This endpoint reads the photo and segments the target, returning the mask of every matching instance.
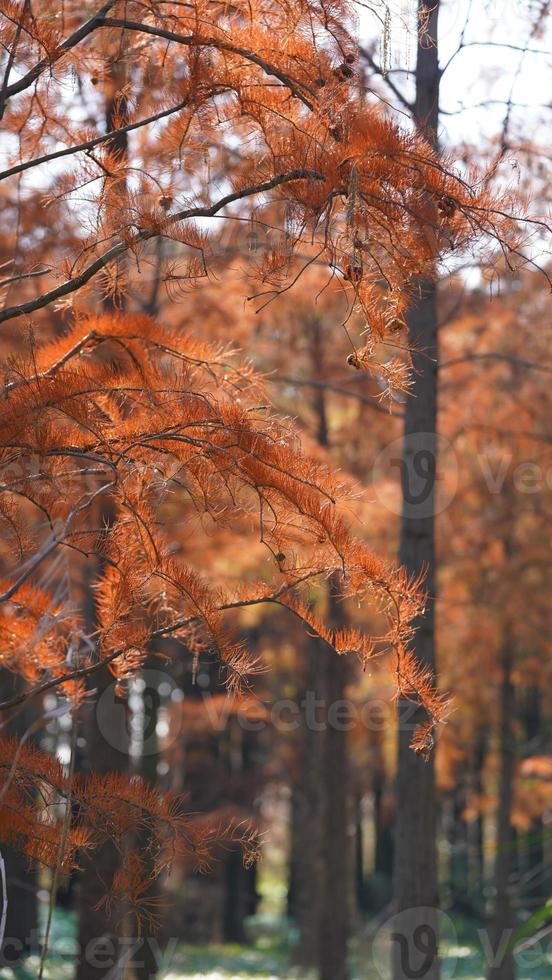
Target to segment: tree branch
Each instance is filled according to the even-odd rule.
[[[118,242],[88,265],[82,273],[41,295],[24,303],[0,311],[0,323],[25,314],[31,313],[48,305],[55,301],[80,289],[92,279],[95,275],[121,255],[143,242],[153,239],[164,233],[156,231],[144,230],[138,232],[130,242]],[[211,206],[193,208],[177,212],[169,217],[168,222],[172,224],[194,218],[206,218],[213,217],[231,203],[271,190],[278,186],[295,181],[304,180],[325,180],[324,175],[318,172],[302,168],[298,168],[286,174],[279,175],[257,185],[251,185],[227,195]]]

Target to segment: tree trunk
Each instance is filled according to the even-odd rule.
[[[449,865],[448,872],[451,909],[462,915],[470,915],[472,911],[469,895],[468,826],[465,818],[466,800],[466,786],[463,772],[459,771],[457,775],[457,783],[450,793],[448,803],[448,833]]]
[[[394,854],[394,801],[388,791],[384,757],[381,736],[377,731],[374,735],[374,742],[370,755],[370,762],[372,775],[373,821],[374,842],[373,863],[373,874],[370,885],[369,902],[371,911],[378,913],[389,904],[391,898]]]
[[[483,913],[484,905],[482,899],[485,870],[484,831],[484,817],[481,805],[484,787],[483,780],[483,772],[488,749],[488,730],[486,725],[480,725],[476,731],[468,778],[469,784],[469,802],[472,808],[476,810],[476,815],[469,821],[467,826],[468,844],[469,890],[473,909],[479,916]]]
[[[496,851],[494,876],[495,900],[491,929],[491,943],[493,958],[487,974],[488,980],[514,980],[516,974],[511,942],[515,923],[510,895],[510,880],[512,871],[514,839],[511,820],[515,758],[515,737],[513,727],[515,704],[515,698],[512,680],[512,651],[506,643],[502,649],[500,661],[501,679],[499,699],[500,720],[499,737],[499,760],[500,764],[499,791],[497,814]]]
[[[347,659],[326,650],[320,666],[324,673],[324,695],[327,707],[327,724],[324,732],[323,781],[323,838],[324,876],[322,888],[319,952],[319,980],[344,980],[348,977],[347,950],[349,915],[348,873],[349,869],[347,824],[348,812],[348,777],[347,734],[338,718],[337,707],[345,698],[348,669]],[[343,607],[336,599],[330,585],[330,607],[332,626],[343,625]]]
[[[225,858],[224,883],[223,937],[226,942],[247,943],[247,933],[245,927],[245,919],[255,913],[258,902],[256,866],[245,867],[240,850],[234,850]],[[230,793],[235,802],[239,802],[255,813],[255,795],[260,779],[258,754],[259,750],[259,735],[255,732],[242,730],[231,723],[228,732],[228,737],[233,740],[228,752],[228,774]]]
[[[435,594],[436,590],[434,497],[437,442],[437,393],[438,337],[437,299],[435,284],[430,280],[417,282],[415,302],[408,315],[409,343],[412,350],[413,384],[412,396],[406,400],[403,456],[401,469],[403,501],[400,543],[400,560],[410,577],[425,573],[424,586],[428,594],[425,613],[417,623],[412,648],[418,662],[433,671],[435,667]],[[393,961],[393,980],[406,980],[412,973],[409,964],[418,963],[417,976],[427,980],[438,980],[440,974],[437,950],[437,909],[438,895],[436,849],[436,795],[433,757],[426,761],[412,751],[410,745],[413,728],[426,719],[422,710],[411,715],[409,702],[401,699],[398,706],[399,716],[394,883],[396,909],[400,916],[396,921]],[[438,141],[439,81],[437,30],[439,0],[432,4],[426,33],[417,44],[415,120],[418,128],[436,148]],[[427,939],[427,951],[421,961],[417,936]],[[427,10],[426,0],[419,0],[420,18]]]
[[[337,656],[314,640],[309,643],[307,655],[305,712],[302,731],[301,785],[295,788],[295,817],[296,837],[292,845],[293,873],[293,911],[299,930],[299,940],[295,959],[302,969],[316,970],[319,980],[347,980],[348,913],[349,897],[348,880],[349,872],[347,822],[348,808],[347,735],[338,713],[338,703],[344,699],[348,668],[346,659]],[[332,618],[343,615],[332,597]]]
[[[109,915],[104,907],[96,907],[105,895],[122,858],[120,853],[111,842],[107,842],[94,851],[93,855],[81,858],[83,870],[80,876],[78,894],[79,927],[78,934],[79,959],[75,980],[123,980],[121,935],[121,910],[116,908]],[[100,774],[128,770],[128,737],[126,721],[126,706],[112,702],[114,679],[106,666],[93,674],[97,700],[104,699],[101,704],[106,706],[99,721],[95,704],[89,706],[83,725],[86,740],[85,763],[89,770]]]
[[[120,980],[126,971],[123,964],[122,933],[126,925],[121,909],[115,909],[109,915],[104,906],[98,907],[121,861],[121,855],[110,842],[106,842],[89,858],[83,858],[83,872],[80,878],[78,907],[79,915],[78,943],[80,956],[75,980]],[[126,707],[113,696],[114,679],[107,666],[91,676],[90,684],[96,691],[95,703],[88,708],[84,723],[86,745],[84,765],[91,771],[102,773],[129,771],[129,744]],[[110,78],[106,80],[105,123],[107,132],[125,124],[126,100],[119,95],[127,79],[122,47],[112,61]],[[128,152],[128,137],[126,133],[117,133],[109,142],[109,150],[124,158]],[[91,635],[97,625],[92,587],[87,585],[87,625]],[[100,519],[100,526],[110,526],[113,516],[109,503]],[[113,295],[107,293],[103,301],[105,311],[112,311],[116,306]],[[126,181],[119,191],[123,203],[126,198]],[[103,697],[101,714],[98,704]],[[112,187],[109,194],[115,195]]]
[[[301,729],[298,733],[300,740],[300,779],[294,790],[295,824],[296,835],[292,845],[293,875],[293,913],[299,932],[299,939],[294,958],[301,969],[315,969],[318,961],[319,929],[321,910],[323,871],[323,830],[322,821],[323,799],[322,795],[323,743],[320,730],[321,720],[321,710],[314,710],[323,697],[320,669],[322,658],[327,654],[314,639],[308,641],[304,656],[302,701],[305,706]]]
[[[76,980],[122,980],[125,971],[120,963],[122,956],[120,915],[122,910],[116,908],[109,915],[103,906],[97,907],[106,893],[122,857],[111,842],[105,842],[90,855],[83,855],[81,859],[82,872],[79,876],[77,895],[79,956],[76,971]],[[127,771],[129,743],[127,721],[127,706],[114,699],[114,679],[108,668],[104,667],[88,677],[88,687],[97,691],[93,700],[82,709],[81,729],[85,742],[82,764],[84,770],[100,773]],[[88,632],[92,633],[96,625],[95,603],[91,583],[85,583],[85,621]],[[105,510],[103,515],[109,524],[113,519]]]
[[[355,887],[355,903],[357,912],[361,914],[365,913],[368,909],[369,905],[367,898],[367,885],[365,873],[364,848],[364,834],[362,800],[361,790],[357,790],[354,801],[354,816],[355,838],[354,865]]]
[[[524,875],[524,898],[528,906],[538,907],[551,896],[551,872],[547,861],[545,847],[545,824],[541,813],[532,819],[526,838],[523,867]],[[539,687],[533,684],[526,690],[520,709],[520,714],[526,741],[523,755],[528,756],[546,754],[545,733],[543,722],[542,693]]]
[[[32,952],[36,953],[39,947],[37,896],[38,881],[36,868],[29,866],[29,861],[25,856],[9,847],[2,845],[1,852],[5,866],[7,897],[8,901],[4,937],[0,957],[0,965],[10,967],[17,972],[18,966],[25,955]],[[6,737],[15,736],[22,737],[32,721],[32,700],[7,723],[3,733]],[[7,700],[20,692],[22,685],[20,679],[3,669],[0,673],[0,688],[2,692],[2,700]]]
[[[136,767],[143,780],[150,785],[156,785],[158,781],[157,766],[160,758],[157,734],[157,724],[159,716],[159,697],[155,680],[159,667],[159,659],[152,653],[145,662],[144,679],[146,686],[142,696],[143,728],[142,752]],[[159,970],[158,946],[150,942],[150,936],[146,935],[136,953],[135,980],[154,980]],[[153,903],[161,896],[161,886],[158,878],[153,878],[148,888],[146,898]],[[150,856],[144,869],[145,873],[153,872],[153,858]],[[140,850],[139,840],[136,848]],[[149,670],[156,672],[148,675]]]

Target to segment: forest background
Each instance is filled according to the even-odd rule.
[[[84,23],[102,7],[97,3],[2,3],[2,164],[0,265],[3,311],[0,343],[6,404],[2,416],[2,724],[0,823],[5,878],[1,977],[276,977],[540,980],[552,970],[552,721],[549,617],[552,468],[549,245],[551,38],[548,3],[538,0],[441,3],[297,4],[117,4],[108,16],[172,29],[188,16],[236,38],[218,63],[187,52],[183,69],[169,36],[138,41],[124,24],[56,76],[58,18]],[[322,208],[314,190],[272,181],[282,159],[297,169],[304,109],[267,101],[271,86],[304,96],[311,66],[302,17],[325,17],[331,45],[309,139],[326,127],[334,144],[320,154],[323,179],[345,184],[340,228],[317,240],[309,212]],[[303,49],[273,52],[282,62],[257,104],[255,92],[279,35],[258,36],[256,62],[243,55],[246,31],[272,22],[296,24]],[[51,80],[11,111],[4,99],[24,75],[26,32],[42,44]],[[183,108],[164,130],[131,128],[134,111],[149,103],[161,114],[178,84],[199,93],[196,117]],[[189,419],[201,465],[168,442],[192,395],[208,408],[208,436],[195,406]],[[240,115],[223,139],[211,85],[239,92]],[[73,357],[82,358],[95,395],[54,382]],[[78,275],[116,234],[126,248],[77,288]],[[381,214],[365,205],[363,145],[384,201]],[[125,462],[124,487],[96,488],[97,467],[113,472]],[[73,398],[62,425],[50,420],[54,398]],[[95,138],[76,162],[57,151]],[[48,461],[61,455],[81,467],[78,477]],[[427,146],[397,144],[390,125]],[[416,154],[417,177],[395,175]],[[258,126],[268,147],[259,150],[249,124]],[[354,133],[354,111],[373,114]],[[176,208],[187,208],[187,219],[168,227]],[[23,160],[52,156],[27,172]],[[124,376],[126,402],[113,392]]]

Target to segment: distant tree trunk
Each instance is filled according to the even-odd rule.
[[[514,727],[515,697],[512,679],[512,665],[513,659],[511,647],[506,641],[501,651],[500,660],[499,727],[499,790],[496,823],[496,851],[494,875],[495,899],[491,928],[491,941],[494,958],[487,975],[488,980],[514,980],[516,974],[511,942],[515,923],[510,894],[510,881],[512,872],[514,839],[511,822],[514,772],[516,753]]]
[[[527,904],[538,906],[548,899],[552,891],[551,874],[545,851],[545,826],[542,813],[533,818],[526,837],[525,856],[523,864],[524,878],[524,894]],[[520,705],[520,714],[526,741],[523,754],[527,756],[543,754],[546,750],[543,725],[542,692],[534,683],[526,691]]]
[[[248,940],[245,928],[245,919],[250,913],[250,889],[249,874],[252,869],[244,868],[241,854],[237,851],[233,851],[225,858],[223,879],[224,885],[223,936],[224,942],[244,944]]]
[[[452,909],[463,915],[470,915],[472,911],[469,894],[468,830],[465,814],[466,806],[466,786],[463,772],[458,772],[456,778],[456,785],[449,794],[448,805],[448,819],[449,873],[450,904]]]
[[[357,912],[363,914],[368,910],[369,904],[367,894],[367,885],[365,871],[364,840],[364,829],[363,820],[362,797],[360,790],[356,791],[354,801],[354,839],[355,843],[354,858],[355,902]]]
[[[79,917],[78,940],[80,956],[75,980],[100,980],[105,977],[111,980],[118,980],[124,976],[125,969],[122,964],[121,935],[125,928],[121,909],[115,909],[109,915],[103,906],[96,907],[104,896],[121,861],[121,855],[110,842],[106,842],[89,858],[83,858],[83,871],[80,877],[78,907]],[[114,678],[107,666],[90,676],[89,686],[96,689],[95,705],[85,709],[84,732],[86,744],[84,766],[94,773],[125,772],[129,767],[129,741],[125,707],[109,695],[114,686]],[[110,77],[106,82],[105,131],[112,131],[125,123],[126,99],[120,96],[127,78],[123,54],[122,49],[113,60]],[[128,137],[126,133],[117,133],[108,143],[110,150],[123,157],[128,153]],[[97,626],[94,598],[89,585],[86,598],[88,627],[91,634]],[[99,524],[109,526],[114,517],[108,504]],[[108,293],[103,300],[104,309],[109,312],[115,308],[114,298]],[[105,708],[100,719],[97,706],[102,697]],[[126,182],[120,193],[126,196]]]
[[[373,823],[374,849],[373,854],[373,874],[369,890],[369,904],[371,911],[378,912],[389,904],[392,888],[394,841],[394,802],[389,791],[381,740],[381,732],[374,732],[370,758],[372,787]]]
[[[245,919],[255,913],[258,900],[256,887],[257,879],[257,866],[244,867],[242,853],[235,849],[225,858],[224,873],[223,937],[226,942],[241,943],[247,942]],[[242,730],[230,724],[229,737],[234,739],[234,748],[228,754],[230,788],[231,796],[254,809],[254,788],[257,782],[255,772],[257,765],[256,757],[258,744],[258,735],[254,732]]]
[[[106,842],[94,851],[93,855],[80,858],[83,869],[79,879],[78,898],[79,925],[78,932],[78,942],[80,955],[75,980],[122,980],[125,971],[121,965],[121,909],[115,909],[109,915],[103,906],[97,909],[97,904],[104,897],[115,872],[121,861],[121,855],[111,842]],[[123,772],[128,770],[128,737],[124,705],[111,705],[110,695],[115,682],[107,667],[93,673],[97,702],[104,696],[110,706],[102,715],[102,721],[99,725],[94,705],[89,705],[83,720],[83,729],[86,740],[85,766],[88,771],[99,773]]]
[[[0,965],[13,968],[16,972],[23,956],[38,949],[39,941],[37,897],[38,882],[36,868],[30,868],[28,858],[9,847],[2,845],[1,852],[5,866],[8,906],[5,926],[4,939],[0,956]],[[8,722],[3,734],[10,736],[22,737],[32,721],[32,700]],[[6,700],[17,694],[22,687],[22,683],[20,679],[6,670],[0,670],[0,680],[1,700]]]
[[[348,976],[347,956],[349,920],[349,864],[347,831],[349,779],[348,767],[347,728],[339,714],[339,707],[344,702],[349,669],[347,658],[337,656],[323,647],[317,667],[320,674],[320,685],[324,725],[321,734],[322,748],[317,755],[320,763],[321,841],[322,851],[320,863],[322,879],[314,885],[321,890],[318,935],[318,969],[320,980],[345,980]],[[326,449],[331,447],[325,393],[322,389],[314,389],[314,409],[317,421],[317,438],[319,445]],[[336,630],[346,626],[343,603],[339,601],[339,582],[331,580],[328,589],[329,621]],[[311,322],[311,355],[315,374],[323,370],[323,349],[320,320],[315,316]]]
[[[339,719],[338,706],[345,698],[349,666],[345,657],[340,657],[329,651],[325,651],[320,667],[324,673],[324,694],[327,707],[327,723],[323,737],[325,743],[323,761],[323,841],[324,875],[322,887],[319,952],[319,980],[344,980],[348,977],[347,952],[349,917],[349,900],[348,877],[349,871],[347,826],[348,814],[348,761],[346,728]],[[337,628],[344,623],[343,609],[330,585],[331,624]]]
[[[313,641],[308,655],[312,669],[311,676],[314,686],[309,689],[310,708],[306,712],[303,753],[303,786],[296,800],[299,834],[295,849],[293,909],[301,937],[295,957],[303,969],[316,969],[320,980],[347,980],[348,894],[349,871],[347,821],[348,774],[347,769],[346,734],[335,721],[335,705],[345,697],[346,661]]]
[[[406,400],[402,473],[403,509],[400,540],[400,562],[411,577],[425,573],[424,586],[428,594],[425,612],[417,623],[412,646],[418,662],[433,671],[435,667],[435,597],[436,587],[434,495],[437,442],[437,402],[438,326],[436,285],[426,280],[417,282],[415,303],[408,315],[409,343],[412,353],[412,396]],[[433,757],[425,761],[410,749],[413,726],[426,719],[421,710],[412,716],[409,703],[401,698],[399,708],[394,890],[397,913],[402,913],[393,948],[393,980],[408,980],[409,965],[420,960],[413,931],[422,929],[431,937],[420,976],[425,980],[438,980],[440,973],[437,950],[437,923],[434,911],[438,903],[436,847],[436,795]],[[418,39],[416,74],[415,122],[420,132],[437,148],[439,112],[439,79],[437,31],[439,0],[428,6],[425,0],[418,0],[420,20],[430,11],[425,34]]]
[[[321,684],[320,663],[326,651],[322,651],[318,643],[313,639],[307,642],[300,668],[303,678],[302,700],[305,706],[299,738],[299,767],[300,775],[294,790],[294,839],[292,843],[293,877],[293,899],[292,910],[299,932],[299,940],[295,955],[298,966],[303,969],[315,969],[318,962],[319,934],[323,872],[323,834],[322,817],[323,801],[322,794],[323,742],[319,728],[323,722],[320,708],[314,713],[314,707],[323,699],[323,688]]]
[[[160,660],[152,653],[145,662],[144,680],[146,684],[142,700],[144,725],[143,734],[142,753],[137,763],[136,768],[140,776],[150,785],[157,785],[158,779],[159,745],[157,735],[157,724],[159,716],[159,698],[156,686],[148,676],[148,670],[158,670]],[[156,955],[158,948],[149,942],[150,937],[146,934],[135,958],[135,980],[155,980],[160,966]],[[153,901],[161,895],[160,879],[154,878],[150,883],[146,897]],[[149,858],[149,865],[144,868],[146,874],[152,871],[153,859]],[[140,840],[136,848],[140,850]]]
[[[483,886],[485,871],[484,832],[484,815],[481,803],[484,789],[483,774],[488,748],[488,729],[486,725],[479,725],[475,732],[467,776],[468,784],[468,806],[472,812],[466,826],[467,842],[468,890],[472,910],[478,917],[484,913]]]

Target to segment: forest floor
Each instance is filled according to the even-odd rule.
[[[251,923],[255,938],[250,946],[212,944],[204,946],[179,945],[171,951],[170,957],[159,975],[160,980],[249,980],[252,976],[264,980],[290,980],[297,976],[290,966],[294,937],[293,932],[283,921],[267,916]],[[457,942],[442,950],[443,961],[442,980],[484,980],[485,973],[477,926],[463,922],[455,922]],[[44,973],[44,980],[73,980],[75,923],[73,914],[57,910],[51,940],[51,950]],[[370,938],[367,934],[356,937],[353,946],[351,969],[352,980],[388,980],[387,971],[378,969],[373,957]],[[39,963],[38,956],[31,956],[17,972],[5,967],[0,969],[1,980],[36,980]],[[544,957],[544,962],[519,970],[518,980],[548,980],[552,974],[552,952]]]

